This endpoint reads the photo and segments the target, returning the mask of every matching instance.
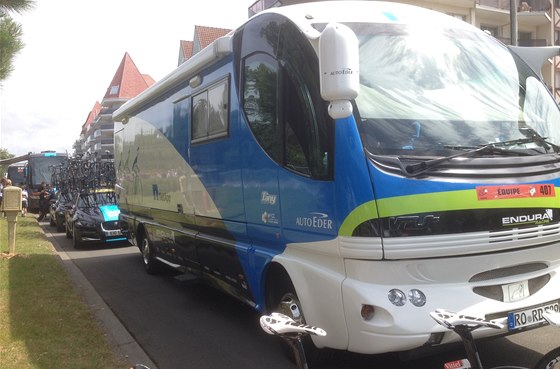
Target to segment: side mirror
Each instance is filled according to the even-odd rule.
[[[523,59],[533,70],[536,74],[542,78],[541,70],[545,62],[550,58],[560,55],[560,46],[534,47],[528,47],[512,46],[508,46],[509,49]]]
[[[348,27],[342,24],[336,23],[329,23],[319,37],[320,81],[321,96],[325,100],[330,102],[329,109],[329,115],[334,119],[346,118],[352,114],[352,106],[350,101],[358,96],[360,84],[359,79],[359,42],[354,32]]]

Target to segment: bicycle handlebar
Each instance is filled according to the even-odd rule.
[[[277,313],[272,313],[269,315],[261,316],[260,321],[261,328],[267,333],[273,335],[305,334],[310,334],[320,336],[326,336],[326,331],[318,327],[297,323],[291,318],[283,314]]]
[[[456,327],[470,327],[472,328],[487,327],[495,329],[500,329],[504,328],[504,325],[496,321],[492,320],[486,320],[482,318],[469,316],[456,313],[442,309],[437,309],[429,314],[438,324],[452,330]]]

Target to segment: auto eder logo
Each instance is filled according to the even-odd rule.
[[[502,226],[509,226],[529,224],[544,224],[549,223],[553,221],[553,213],[552,209],[547,209],[541,213],[523,214],[514,216],[502,217]]]
[[[303,227],[321,229],[332,229],[333,226],[332,221],[329,217],[328,214],[315,212],[309,214],[309,216],[296,217],[296,225]]]

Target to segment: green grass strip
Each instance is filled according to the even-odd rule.
[[[16,238],[15,256],[7,255],[7,223],[3,216],[0,220],[0,317],[0,369],[50,369],[77,369],[99,368],[106,369],[126,368],[127,364],[111,348],[93,314],[75,290],[52,245],[48,240],[33,217],[18,218]]]

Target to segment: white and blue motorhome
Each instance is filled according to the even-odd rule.
[[[471,315],[508,320],[510,333],[541,325],[540,312],[560,307],[560,173],[560,110],[540,76],[539,61],[529,64],[502,43],[471,25],[443,14],[403,4],[374,1],[328,1],[270,9],[258,14],[196,55],[167,76],[114,113],[116,188],[122,220],[128,224],[132,240],[139,246],[149,273],[163,263],[199,277],[263,312],[296,307],[308,323],[326,329],[328,336],[314,338],[315,345],[364,353],[398,351],[455,340],[431,319],[428,312],[441,308]],[[508,331],[477,330],[479,335],[502,334]]]

